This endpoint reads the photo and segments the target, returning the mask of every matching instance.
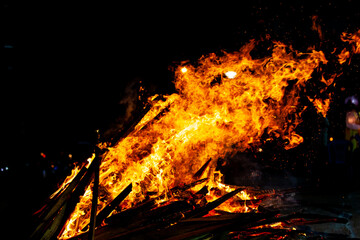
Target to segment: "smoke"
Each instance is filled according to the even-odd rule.
[[[131,122],[133,116],[135,111],[140,107],[141,103],[141,97],[142,91],[141,82],[142,82],[140,78],[134,78],[126,84],[126,86],[122,89],[120,89],[120,93],[121,99],[117,102],[117,106],[113,109],[114,113],[113,119],[103,134],[105,139],[113,137],[116,132],[125,128],[127,123]]]
[[[124,122],[128,122],[133,114],[133,113],[137,107],[139,96],[139,86],[138,88],[139,79],[135,79],[129,83],[125,88],[122,95],[124,96],[119,102],[120,105],[124,106],[125,110],[125,112],[123,116],[118,120],[121,120],[124,124]]]

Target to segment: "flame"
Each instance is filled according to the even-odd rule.
[[[330,96],[331,96],[330,94],[328,99],[318,99],[320,98],[313,99],[309,97],[308,98],[310,102],[312,102],[317,111],[317,113],[321,114],[324,118],[325,118],[329,109],[330,105]]]
[[[72,170],[71,174],[65,178],[65,179],[59,187],[49,198],[51,199],[55,197],[57,195],[63,192],[68,185],[69,184],[71,183],[76,176],[80,171],[82,167],[84,164],[79,166],[75,165],[75,166]],[[91,157],[87,159],[87,163],[84,167],[88,168],[92,161],[95,157],[95,154],[92,154],[92,157]]]
[[[350,58],[350,52],[345,49],[344,48],[338,56],[339,60],[338,60],[340,64],[344,64],[347,60],[348,59]]]
[[[52,194],[51,194],[49,198],[51,199],[53,198],[60,193],[64,191],[67,186],[76,176],[80,170],[82,168],[79,166],[75,166],[72,170],[71,174],[65,178],[65,180],[63,182],[56,191]]]
[[[213,159],[203,176],[210,178],[206,186],[226,192],[233,190],[221,183],[221,174],[216,169],[216,160],[254,146],[260,146],[262,134],[267,133],[268,139],[281,138],[286,141],[285,150],[295,147],[303,141],[302,137],[295,132],[295,128],[301,121],[300,116],[305,107],[299,105],[299,92],[311,78],[312,72],[322,64],[326,64],[327,60],[321,51],[312,50],[306,53],[295,51],[280,42],[274,42],[269,56],[253,59],[251,53],[257,43],[252,40],[237,52],[231,53],[224,52],[220,57],[214,54],[201,58],[196,65],[179,66],[175,73],[175,86],[178,92],[158,100],[151,98],[152,107],[129,135],[114,146],[109,148],[102,160],[100,168],[100,195],[98,211],[102,209],[118,195],[128,184],[132,183],[132,191],[122,204],[124,210],[144,200],[147,192],[156,192],[155,196],[159,196],[175,186],[193,181],[192,177],[208,159]],[[92,194],[89,186],[67,223],[60,239],[65,239],[79,234],[89,221]],[[233,205],[234,201],[219,207],[227,211],[246,211],[246,207]],[[254,199],[245,192],[241,192],[237,197],[244,200]],[[215,191],[209,191],[208,200],[217,198]]]
[[[350,59],[351,59],[351,53],[355,54],[359,54],[360,52],[360,28],[357,32],[353,33],[349,33],[343,32],[341,36],[341,40],[344,42],[348,42],[351,46],[351,52],[345,48],[344,48],[338,56],[339,60],[340,65],[341,64],[345,63],[347,59]],[[349,64],[350,64],[350,60],[349,60]]]

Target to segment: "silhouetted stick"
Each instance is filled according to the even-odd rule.
[[[193,179],[196,180],[200,178],[201,178],[201,177],[209,165],[211,161],[211,159],[209,159],[197,172],[193,175]]]
[[[130,122],[131,124],[126,127],[110,140],[110,146],[114,146],[115,145],[120,141],[125,138],[132,132],[133,132],[135,128],[141,121],[144,117],[150,110],[152,108],[152,104],[147,104],[143,110],[139,111],[136,117]],[[147,122],[140,130],[144,128],[151,122],[155,119],[156,119],[163,113],[165,109],[167,109],[169,105],[163,109],[152,119]],[[159,96],[157,96],[154,100],[159,98]]]
[[[52,239],[52,238],[60,226],[61,221],[62,222],[64,215],[66,211],[67,203],[65,203],[54,218],[54,219],[51,224],[51,225],[46,228],[40,239],[43,240],[48,240]]]
[[[50,225],[54,218],[55,214],[57,214],[60,208],[71,198],[73,193],[82,180],[88,169],[84,166],[72,181],[57,199],[58,200],[52,202],[52,205],[47,208],[44,209],[44,213],[39,214],[42,216],[42,217],[33,233],[31,234],[30,238],[34,238],[36,236],[41,235],[41,233],[45,230],[46,226]]]
[[[151,106],[149,103],[143,110],[139,112],[137,117],[132,121],[130,125],[126,127],[110,140],[110,146],[114,146],[115,145],[120,141],[128,136],[134,130],[137,125],[147,113],[151,108]]]
[[[209,203],[203,207],[196,209],[193,211],[187,214],[186,213],[187,217],[200,217],[207,214],[209,211],[215,208],[227,200],[231,198],[241,191],[245,189],[241,188],[238,188],[238,189],[226,194],[219,198]]]
[[[68,201],[67,207],[62,223],[60,224],[61,228],[60,227],[56,233],[57,234],[58,234],[63,231],[66,222],[75,208],[77,204],[80,200],[80,196],[82,196],[89,185],[94,175],[94,171],[96,167],[96,161],[100,161],[100,157],[95,157],[95,158],[90,165],[86,173],[79,183],[78,185],[71,195],[71,197]]]
[[[92,197],[92,204],[91,211],[90,220],[89,227],[90,225],[89,232],[89,240],[94,240],[95,231],[96,223],[97,208],[98,202],[99,182],[99,175],[101,158],[98,156],[96,156],[94,160],[95,161],[94,178],[94,182],[92,192],[93,196]]]
[[[97,214],[96,219],[96,227],[100,225],[105,218],[124,200],[129,194],[132,190],[132,183],[130,183],[115,199],[102,210]],[[84,232],[87,227],[87,226],[83,229],[82,229]]]

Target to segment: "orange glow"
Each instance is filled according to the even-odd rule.
[[[350,52],[345,49],[344,48],[338,56],[340,65],[341,64],[342,64],[346,62],[346,60],[350,58]]]
[[[220,57],[214,54],[201,58],[196,66],[188,65],[176,69],[174,83],[178,92],[164,97],[160,100],[151,99],[152,107],[129,135],[110,148],[102,160],[100,168],[100,184],[99,193],[102,197],[99,201],[98,212],[102,209],[132,182],[132,191],[121,205],[122,209],[130,208],[146,198],[146,192],[154,192],[156,197],[167,192],[173,187],[193,182],[193,176],[209,159],[213,159],[202,177],[209,178],[208,182],[194,187],[192,191],[197,191],[206,184],[209,188],[209,193],[206,197],[209,202],[234,189],[222,183],[222,174],[216,170],[217,159],[245,150],[253,146],[260,147],[262,134],[267,133],[269,141],[275,138],[280,138],[286,140],[285,150],[295,147],[303,141],[302,137],[295,132],[295,128],[301,121],[300,116],[305,107],[300,105],[299,92],[311,78],[312,72],[327,61],[321,51],[312,50],[306,53],[298,52],[280,42],[274,42],[269,56],[254,60],[250,54],[256,45],[256,41],[251,41],[237,52],[224,54]],[[77,235],[89,222],[92,192],[89,186],[67,223],[60,238],[64,239]],[[239,204],[236,199],[248,200],[255,199],[244,191],[220,205],[218,209],[234,212],[248,212],[248,206]],[[233,70],[236,74],[233,78],[223,76]]]
[[[309,97],[307,98],[312,102],[318,113],[322,115],[325,118],[327,114],[330,104],[330,99],[324,99],[326,100],[320,99],[314,99],[314,100]]]
[[[342,41],[347,42],[350,44],[351,48],[351,53],[350,52],[349,50],[343,49],[339,55],[338,56],[340,64],[342,64],[346,62],[346,60],[351,58],[351,54],[359,54],[360,52],[360,28],[358,31],[352,34],[353,33],[342,33],[341,38]],[[349,62],[350,64],[350,59]]]

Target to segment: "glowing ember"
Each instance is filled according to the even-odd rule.
[[[299,104],[299,93],[311,77],[314,70],[327,62],[323,53],[315,50],[305,53],[298,52],[280,42],[274,42],[270,56],[254,60],[250,54],[256,45],[255,41],[251,41],[238,52],[226,53],[220,57],[214,54],[201,58],[195,67],[191,65],[182,66],[177,69],[175,83],[177,93],[163,97],[163,100],[149,99],[153,106],[131,133],[114,146],[109,148],[102,161],[100,168],[99,212],[132,182],[132,191],[122,204],[122,210],[131,207],[145,199],[147,192],[152,192],[155,197],[168,192],[172,187],[193,182],[193,176],[208,160],[213,159],[203,175],[210,180],[206,183],[210,190],[207,196],[208,201],[218,198],[216,191],[229,192],[233,189],[222,184],[221,173],[216,170],[217,159],[236,153],[261,144],[261,137],[265,132],[270,138],[282,138],[286,141],[285,150],[295,147],[304,140],[294,130],[301,121],[300,114],[305,108]],[[64,239],[77,235],[89,222],[92,194],[90,186],[78,203],[61,236]],[[226,211],[239,212],[247,211],[247,207],[237,205],[229,200],[218,208]],[[240,199],[247,200],[252,198],[244,191],[235,196]],[[195,191],[205,185],[200,185],[193,189]]]

